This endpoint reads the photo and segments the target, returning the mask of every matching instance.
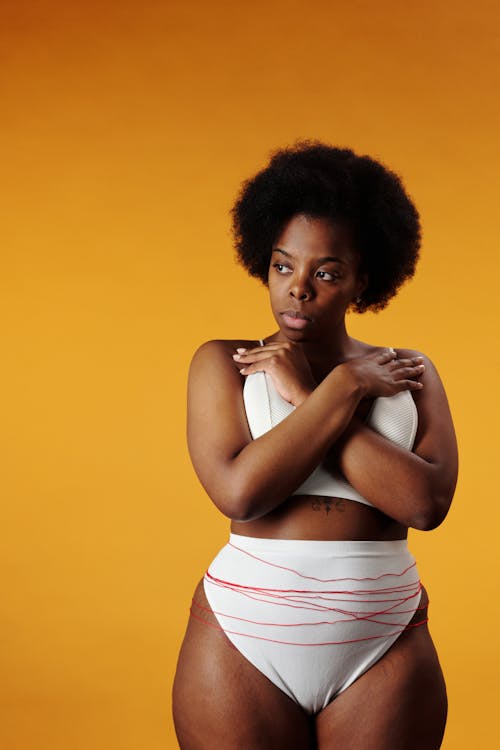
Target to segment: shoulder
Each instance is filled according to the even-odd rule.
[[[191,361],[190,370],[190,378],[197,377],[204,374],[217,373],[219,374],[226,373],[231,377],[237,375],[240,379],[239,370],[242,365],[238,365],[233,358],[237,348],[251,348],[259,345],[258,341],[238,339],[233,340],[210,340],[202,344],[195,352]]]
[[[223,340],[221,339],[214,339],[205,342],[198,347],[194,354],[193,359],[199,356],[217,356],[224,353],[234,353],[235,349],[241,347],[254,347],[259,345],[258,340],[236,339]]]
[[[394,348],[399,358],[405,358],[422,357],[427,360],[428,358],[422,351],[408,348],[397,347],[399,348]]]
[[[429,376],[438,377],[436,366],[428,355],[418,350],[398,347],[398,348],[394,349],[399,359],[408,359],[421,358],[426,369],[425,374]]]
[[[192,359],[192,363],[215,359],[231,357],[235,353],[237,348],[250,348],[259,346],[259,340],[246,340],[241,339],[225,340],[214,339],[204,342],[195,352]]]
[[[413,349],[400,347],[393,347],[389,344],[381,345],[375,345],[360,341],[356,343],[363,347],[362,353],[367,355],[392,349],[397,355],[398,359],[409,359],[417,357],[422,357],[426,362],[431,362],[430,358],[421,351]]]
[[[419,350],[401,347],[395,348],[388,345],[383,346],[370,344],[366,342],[359,341],[352,339],[358,348],[358,356],[368,355],[383,351],[388,349],[392,349],[396,352],[398,359],[407,359],[422,358],[424,364],[426,368],[426,373],[428,373],[428,377],[432,376],[439,379],[436,367],[428,355]]]

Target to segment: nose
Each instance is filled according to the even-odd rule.
[[[289,289],[289,295],[293,298],[299,301],[306,301],[311,299],[313,295],[311,287],[307,279],[297,277],[293,279]]]

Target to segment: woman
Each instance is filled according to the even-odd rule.
[[[174,717],[181,750],[222,749],[266,750],[320,748],[386,750],[431,750],[440,747],[446,718],[446,690],[427,624],[427,597],[406,542],[408,528],[434,529],[447,515],[456,482],[457,456],[452,421],[440,378],[430,361],[416,351],[369,344],[350,338],[344,325],[347,311],[380,310],[414,272],[420,241],[419,216],[397,176],[373,159],[309,141],[275,153],[267,167],[244,185],[232,213],[238,255],[248,271],[268,285],[270,302],[278,329],[261,340],[208,341],[194,355],[189,378],[188,441],[194,467],[211,500],[231,521],[231,539],[214,560],[196,590],[174,685]]]

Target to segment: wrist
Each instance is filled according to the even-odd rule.
[[[359,402],[368,395],[368,388],[366,383],[361,379],[353,366],[348,361],[339,365],[332,371],[332,375],[341,381],[347,391],[348,395]]]
[[[307,388],[303,387],[297,389],[292,396],[291,403],[296,407],[300,406],[311,394],[315,388]]]

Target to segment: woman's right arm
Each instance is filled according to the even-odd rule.
[[[368,357],[364,374],[352,367],[341,365],[335,368],[286,419],[256,440],[252,440],[247,423],[242,396],[243,379],[232,359],[232,351],[228,342],[212,341],[206,343],[196,352],[190,368],[188,392],[188,445],[194,468],[207,493],[222,513],[234,520],[247,521],[263,516],[285,501],[323,459],[329,449],[349,424],[361,399],[368,395],[370,378],[391,379],[393,370],[387,367],[393,357],[379,355],[380,362]],[[400,390],[402,380],[393,388]],[[265,363],[259,363],[259,368],[266,369]]]

